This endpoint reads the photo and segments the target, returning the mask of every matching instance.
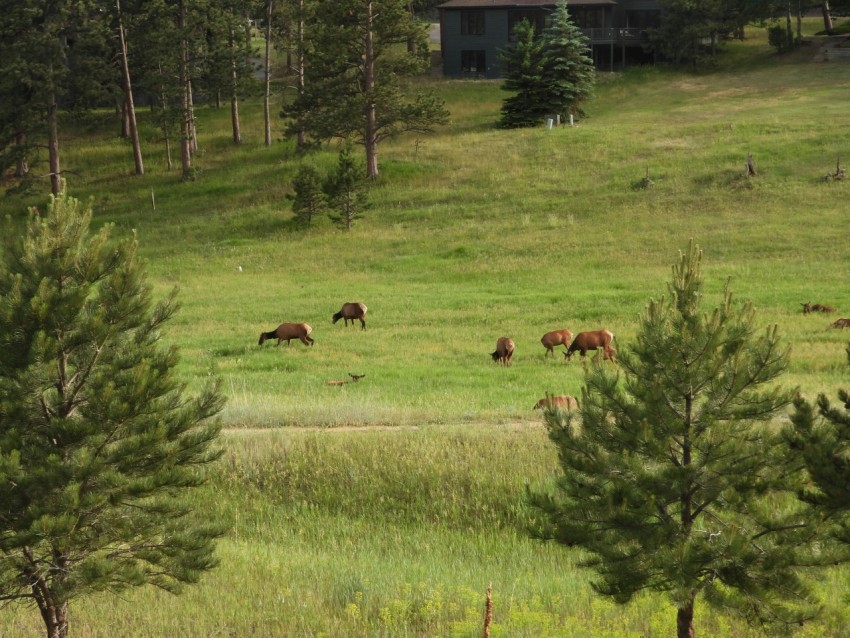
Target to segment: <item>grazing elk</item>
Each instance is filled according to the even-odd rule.
[[[314,340],[309,336],[313,330],[307,323],[281,323],[275,330],[268,332],[261,332],[258,345],[262,346],[265,340],[276,338],[277,342],[276,346],[280,345],[281,341],[285,340],[289,346],[292,339],[298,339],[306,345],[311,346],[314,344]]]
[[[829,313],[836,312],[836,308],[820,304],[802,303],[801,304],[803,308],[803,313],[806,314],[813,312]]]
[[[494,362],[501,363],[506,366],[510,365],[515,346],[514,341],[510,338],[506,337],[502,337],[497,340],[496,350],[491,355]]]
[[[541,339],[542,345],[546,348],[546,352],[544,356],[551,353],[554,357],[554,347],[561,345],[568,347],[573,337],[573,333],[566,329],[560,330],[547,332]]]
[[[357,302],[349,302],[343,304],[341,310],[332,316],[332,322],[335,324],[339,319],[343,319],[347,327],[350,320],[353,326],[355,320],[359,320],[361,324],[361,329],[365,331],[366,327],[365,316],[368,308],[365,304]]]
[[[567,360],[570,360],[573,353],[578,350],[582,358],[584,359],[588,350],[596,350],[600,348],[603,350],[603,358],[616,363],[614,355],[615,351],[610,345],[614,336],[610,331],[603,329],[596,331],[580,332],[575,338],[564,355]]]
[[[842,329],[850,327],[850,318],[840,318],[832,323],[830,327],[838,329]]]
[[[556,396],[547,396],[540,399],[538,401],[532,409],[553,408],[557,408],[570,411],[579,407],[577,401],[572,395],[558,395]]]

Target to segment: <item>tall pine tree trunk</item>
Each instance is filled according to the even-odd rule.
[[[116,6],[121,54],[122,78],[122,84],[125,100],[125,106],[128,128],[128,132],[132,145],[136,175],[144,175],[144,167],[136,119],[129,68],[127,46],[120,5],[120,0],[116,0]]]
[[[267,0],[266,15],[266,29],[265,34],[266,40],[265,44],[264,79],[265,84],[264,89],[264,100],[263,104],[264,108],[265,142],[265,146],[270,146],[272,142],[271,133],[270,108],[270,50],[272,10],[273,4],[272,0]]]
[[[833,30],[833,21],[832,21],[830,9],[828,1],[824,1],[821,6],[824,24],[824,28],[827,34],[831,35]]]
[[[179,17],[179,27],[182,39],[181,54],[181,89],[182,115],[180,131],[180,142],[182,173],[182,180],[188,180],[193,179],[191,141],[191,115],[190,110],[189,58],[188,43],[183,32],[186,20],[186,3],[181,1]]]
[[[194,111],[194,103],[193,86],[191,78],[191,72],[187,64],[188,81],[187,82],[187,99],[189,120],[190,150],[193,156],[197,153],[198,149],[196,122]]]
[[[235,37],[232,28],[229,34],[229,44],[232,58],[231,61],[231,119],[233,139],[235,144],[241,144],[241,132],[239,115],[238,96],[238,82],[236,58]]]
[[[407,39],[407,50],[409,54],[415,54],[416,50],[416,42],[412,37]],[[413,2],[412,0],[408,0],[407,4],[407,8],[412,20],[415,20],[415,14]]]
[[[793,48],[794,42],[793,32],[792,27],[792,11],[791,4],[790,0],[789,0],[787,5],[786,22],[786,39],[789,49]]]
[[[61,171],[59,151],[58,114],[58,106],[54,87],[51,79],[48,87],[47,100],[48,149],[49,165],[49,172],[51,183],[51,190],[54,195],[58,195],[61,190]],[[52,79],[52,64],[48,72]]]
[[[296,57],[297,91],[299,97],[304,94],[305,86],[305,39],[304,0],[298,0],[298,11],[296,45]],[[296,151],[303,152],[307,146],[305,126],[303,122],[303,114],[298,114],[298,127],[296,141]]]
[[[165,121],[167,114],[167,98],[164,93],[161,98],[162,108],[161,114],[163,118],[164,123],[162,127],[166,152],[167,170],[170,172],[173,168],[171,145],[170,126]]]
[[[23,131],[19,129],[16,134],[16,144],[19,155],[16,162],[15,177],[20,178],[26,177],[29,172],[29,168],[27,160],[25,147],[26,141],[26,135]]]
[[[375,96],[375,90],[373,24],[373,6],[371,1],[366,3],[366,22],[364,56],[365,105],[366,123],[364,142],[366,154],[366,164],[367,178],[373,179],[378,176],[378,160],[377,127]]]

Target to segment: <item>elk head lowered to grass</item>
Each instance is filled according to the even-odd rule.
[[[350,320],[353,326],[355,320],[359,320],[361,324],[361,329],[365,331],[366,327],[365,316],[367,312],[367,306],[359,302],[349,302],[344,304],[339,312],[335,313],[332,317],[332,322],[335,323],[340,319],[344,320],[346,327]]]
[[[566,359],[570,360],[573,353],[577,350],[580,352],[580,357],[585,358],[587,350],[596,350],[600,348],[603,350],[603,358],[616,363],[614,355],[615,351],[610,345],[614,336],[610,331],[603,329],[595,331],[580,332],[575,338],[572,343],[564,354]]]
[[[491,355],[494,362],[501,363],[506,366],[510,365],[515,346],[514,341],[510,338],[506,337],[502,337],[497,340],[496,350]]]
[[[307,323],[281,323],[275,330],[268,332],[262,332],[260,335],[258,345],[262,346],[265,340],[272,339],[277,339],[276,347],[280,345],[281,341],[285,340],[289,346],[292,339],[298,339],[306,345],[311,346],[314,344],[314,340],[309,336],[313,330]]]
[[[554,357],[554,346],[563,345],[568,348],[573,337],[573,333],[566,329],[547,332],[541,339],[541,343],[546,349],[546,355],[551,353]]]

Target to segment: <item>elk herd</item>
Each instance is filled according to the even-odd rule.
[[[616,364],[615,349],[611,346],[614,334],[606,329],[580,332],[574,336],[570,329],[547,331],[540,340],[545,349],[544,356],[554,355],[556,346],[564,346],[563,355],[568,362],[577,351],[584,360],[588,351],[601,351],[603,359]],[[288,347],[294,338],[311,347],[315,343],[311,337],[312,327],[305,323],[282,323],[275,330],[261,333],[259,339],[260,347],[267,340],[276,338],[278,345],[285,340]],[[366,329],[366,320],[367,306],[359,302],[349,302],[343,304],[342,308],[330,317],[335,325],[342,318],[346,326],[359,320],[362,331]],[[572,410],[577,408],[576,399],[569,395],[547,395],[539,400],[532,409],[555,409]],[[505,366],[511,365],[515,349],[515,341],[509,337],[499,337],[495,349],[491,354],[493,362]],[[836,313],[836,308],[820,304],[809,303],[801,303],[804,314],[815,313]],[[350,380],[340,380],[328,381],[328,385],[342,385],[356,382],[365,375],[356,375],[349,373]],[[840,318],[829,326],[842,329],[850,326],[850,318]]]

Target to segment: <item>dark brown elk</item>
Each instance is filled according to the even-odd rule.
[[[841,318],[832,323],[830,327],[838,329],[842,329],[850,327],[850,318]]]
[[[558,395],[540,398],[533,408],[535,410],[545,408],[559,408],[565,410],[571,410],[579,408],[577,401],[572,395]]]
[[[314,341],[310,336],[312,329],[307,323],[281,323],[275,330],[268,332],[261,332],[258,345],[262,346],[263,342],[269,339],[277,339],[277,347],[281,342],[285,340],[288,347],[292,339],[298,339],[306,345],[310,346],[314,345]]]
[[[546,355],[551,353],[554,357],[554,347],[561,345],[568,347],[573,337],[573,333],[566,329],[559,330],[547,332],[541,339],[541,342],[546,349]]]
[[[616,363],[614,355],[615,351],[610,345],[614,336],[610,331],[603,329],[595,331],[580,332],[574,339],[568,349],[564,354],[566,359],[570,360],[572,355],[575,351],[579,351],[582,358],[585,358],[587,350],[603,349],[603,358]]]
[[[350,320],[353,326],[355,320],[359,320],[361,324],[361,330],[366,329],[365,316],[367,312],[367,307],[365,304],[357,302],[349,302],[344,304],[339,312],[335,313],[332,317],[332,322],[335,323],[340,319],[344,320],[347,327]]]
[[[802,303],[801,304],[803,307],[803,313],[806,314],[813,312],[829,313],[836,312],[836,308],[820,304]]]
[[[491,355],[494,362],[501,363],[506,366],[510,365],[515,346],[514,341],[510,338],[506,337],[502,337],[497,340],[496,350]]]

